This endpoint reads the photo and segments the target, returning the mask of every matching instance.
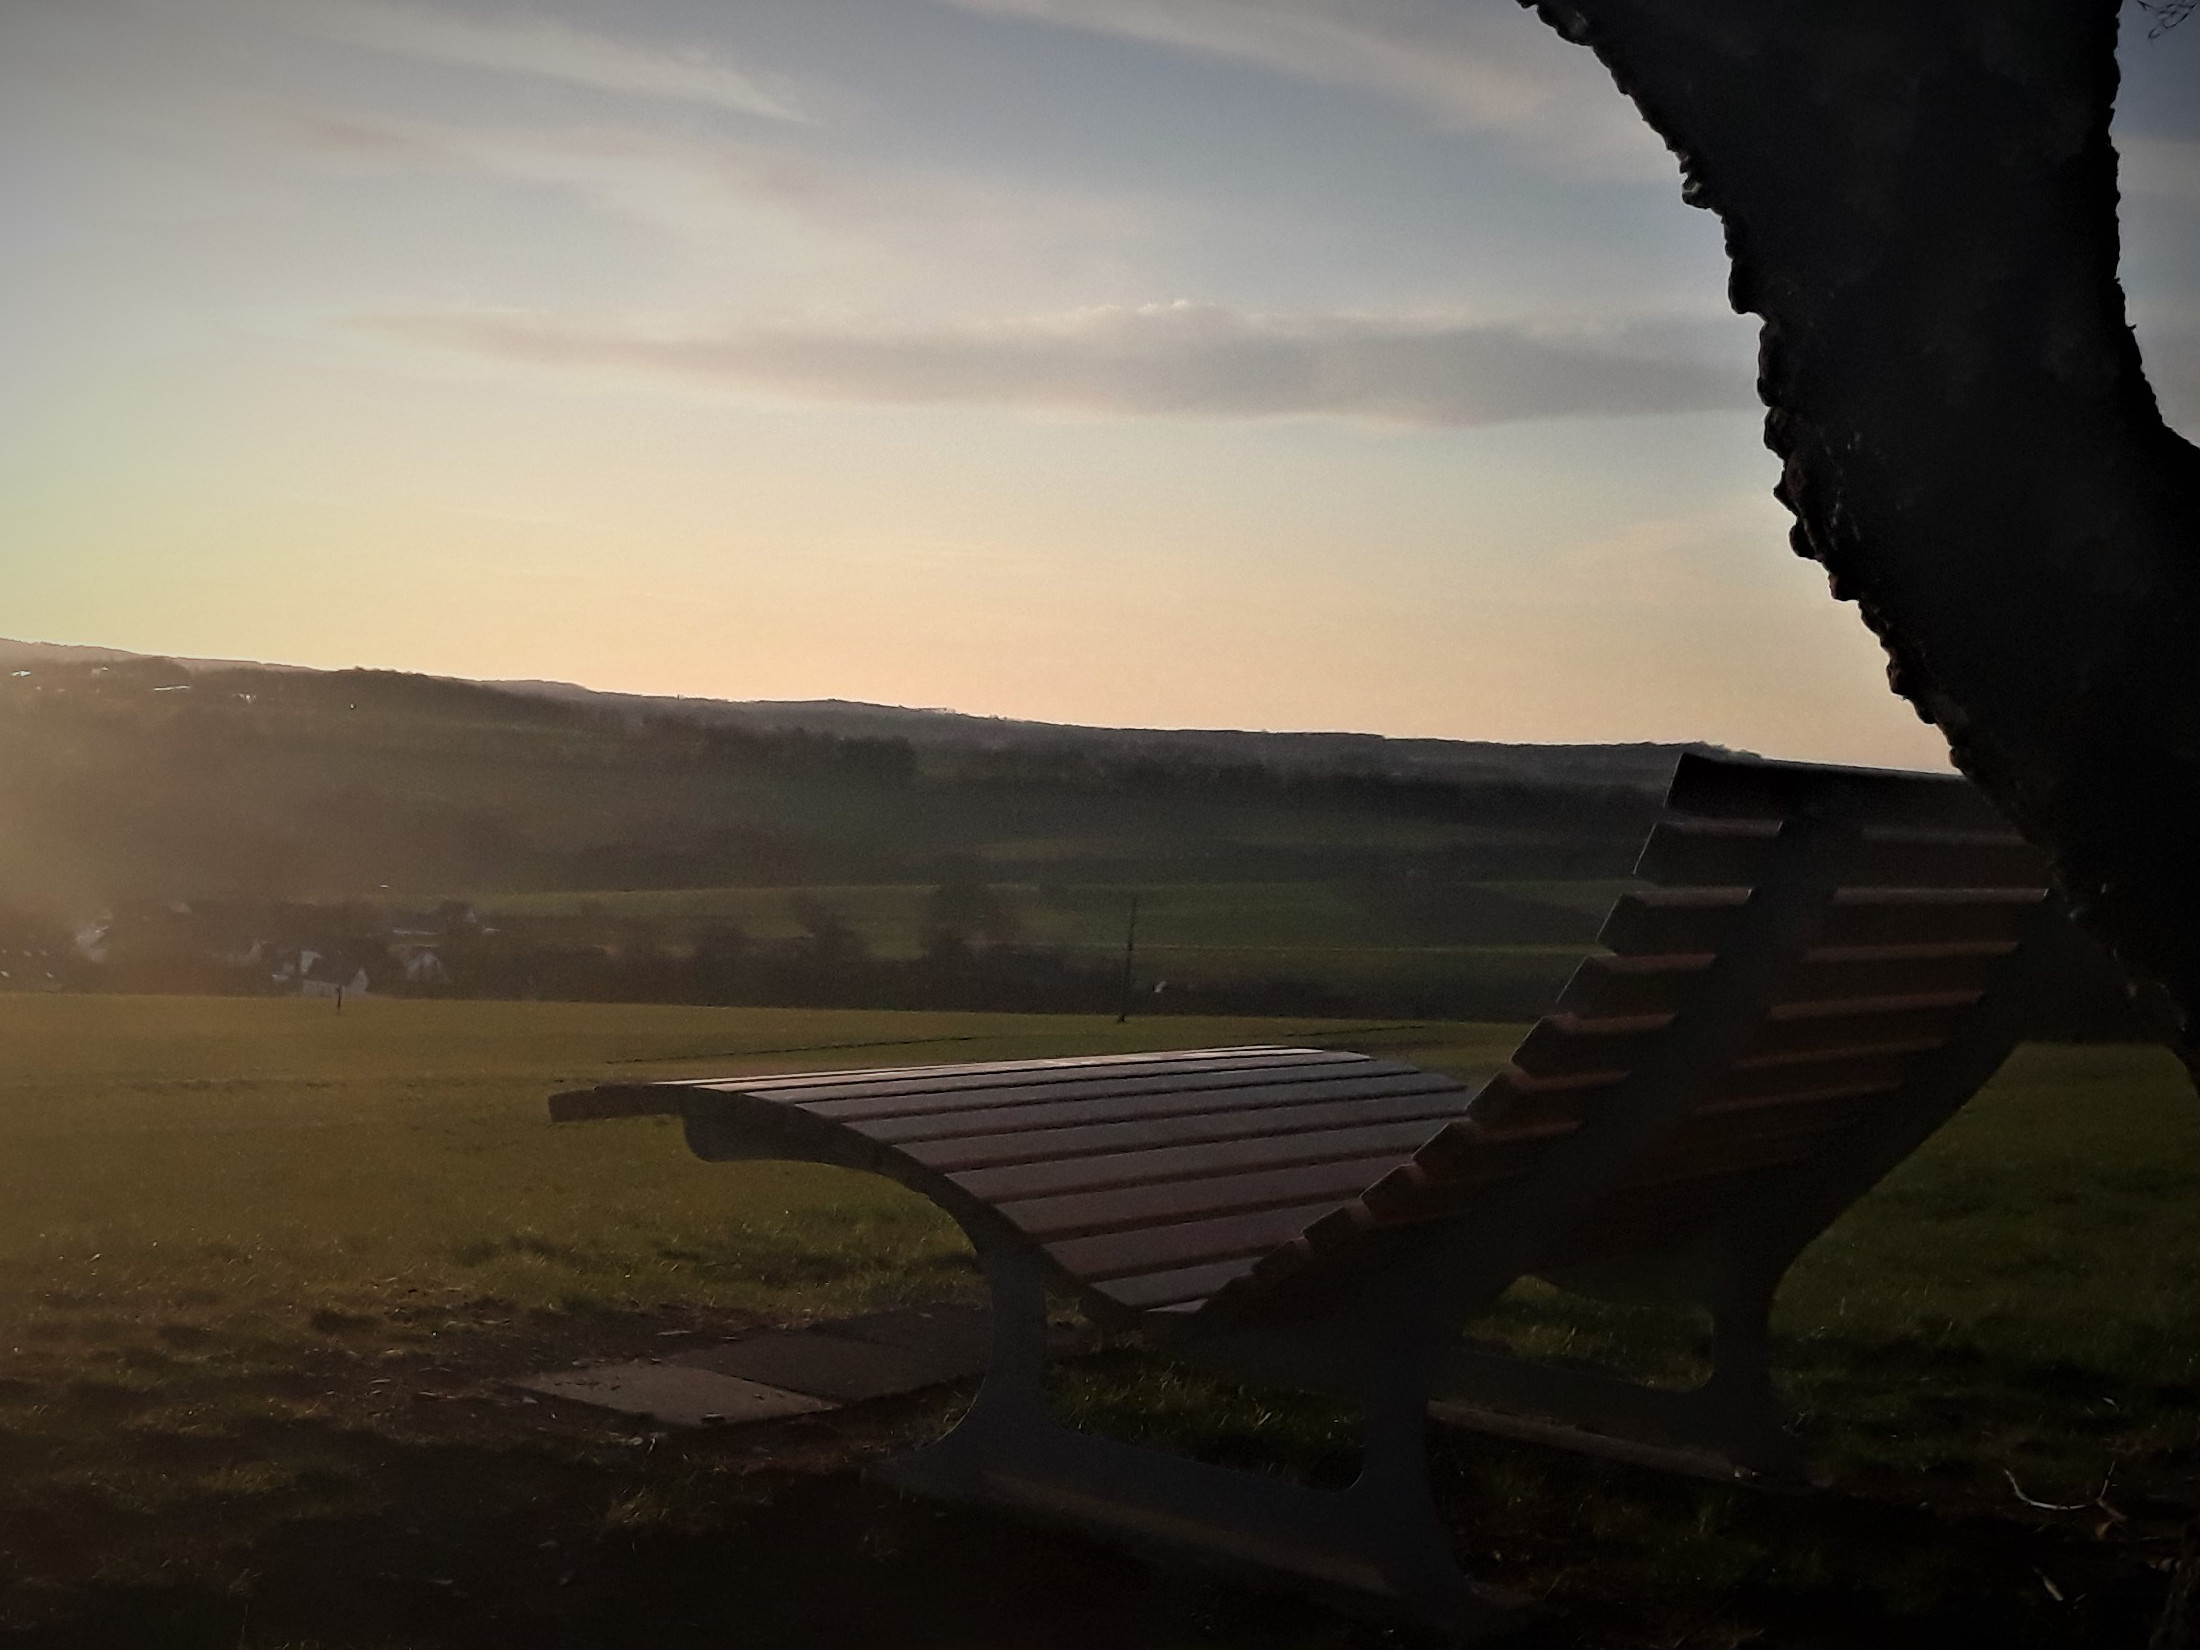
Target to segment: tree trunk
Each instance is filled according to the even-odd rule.
[[[2116,174],[2108,127],[2116,85],[2117,0],[1542,0],[1534,9],[1568,37],[1592,47],[1682,161],[1685,199],[1719,213],[1733,266],[1731,302],[1763,318],[1760,371],[1768,444],[1785,462],[1778,494],[1794,514],[1793,548],[1826,566],[1834,596],[1855,602],[1888,651],[1890,684],[1947,735],[1955,760],[2031,838],[2049,850],[2081,916],[2142,982],[2192,1065],[2200,1011],[2200,512],[2200,453],[2164,425],[2126,323],[2117,267]]]

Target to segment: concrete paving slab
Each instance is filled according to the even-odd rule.
[[[735,1425],[826,1411],[836,1407],[830,1400],[682,1363],[645,1361],[603,1365],[516,1381],[513,1385],[536,1393],[589,1404],[673,1426]]]
[[[921,1352],[954,1365],[959,1374],[976,1374],[984,1369],[991,1345],[991,1319],[988,1309],[980,1305],[932,1304],[907,1307],[817,1324],[814,1330],[848,1339]]]
[[[985,1307],[936,1303],[799,1327],[757,1330],[715,1346],[670,1354],[660,1360],[609,1364],[514,1382],[522,1388],[679,1426],[738,1424],[830,1410],[842,1404],[905,1394],[977,1376],[984,1370],[990,1350],[990,1319]],[[1072,1330],[1056,1330],[1055,1350],[1062,1355],[1086,1349],[1090,1338]]]
[[[758,1333],[722,1346],[677,1355],[678,1363],[841,1402],[856,1402],[916,1391],[979,1373],[984,1361],[982,1350],[975,1360],[960,1354],[964,1349],[896,1346],[846,1337],[819,1327]]]
[[[991,1353],[991,1317],[983,1305],[930,1304],[808,1325],[818,1332],[930,1352],[966,1365],[969,1373],[981,1372]],[[1050,1348],[1059,1357],[1091,1351],[1098,1343],[1091,1326],[1055,1323],[1049,1327]]]

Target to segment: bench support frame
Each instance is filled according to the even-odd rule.
[[[1661,1389],[1604,1373],[1553,1367],[1459,1339],[1463,1324],[1536,1264],[1540,1250],[1688,1112],[1707,1072],[1724,1067],[1766,1004],[1781,961],[1797,953],[1834,894],[1839,857],[1858,829],[1844,797],[1795,814],[1778,833],[1775,869],[1751,900],[1745,928],[1604,1117],[1583,1131],[1533,1198],[1406,1235],[1373,1298],[1305,1317],[1196,1324],[1159,1336],[1160,1349],[1216,1374],[1349,1398],[1364,1411],[1362,1472],[1345,1490],[1319,1490],[1081,1433],[1057,1421],[1045,1404],[1047,1262],[978,1221],[964,1221],[990,1285],[996,1319],[993,1361],[971,1410],[949,1435],[880,1469],[887,1480],[931,1495],[1002,1504],[1104,1531],[1128,1545],[1159,1548],[1473,1635],[1517,1621],[1518,1601],[1472,1581],[1457,1566],[1435,1509],[1426,1444],[1429,1417],[1641,1464],[1799,1489],[1809,1478],[1769,1368],[1769,1310],[1784,1272],[1830,1220],[1927,1137],[1998,1065],[2023,1028],[2030,943],[2007,959],[1988,1007],[1938,1056],[1901,1109],[1866,1130],[1842,1158],[1737,1210],[1668,1273],[1675,1293],[1712,1316],[1711,1375],[1694,1389]]]
[[[677,1106],[696,1156],[801,1158],[888,1175],[930,1198],[964,1228],[990,1285],[994,1315],[992,1360],[970,1410],[943,1439],[873,1469],[888,1482],[935,1496],[1004,1506],[1457,1633],[1484,1633],[1518,1622],[1520,1602],[1463,1574],[1436,1511],[1427,1447],[1428,1416],[1641,1464],[1793,1486],[1808,1481],[1769,1370],[1769,1311],[1781,1279],[1812,1239],[1938,1127],[1995,1069],[2023,1031],[2040,936],[2062,918],[2044,904],[1964,1026],[1903,1076],[1899,1097],[1862,1116],[1840,1147],[1794,1161],[1682,1219],[1621,1240],[1592,1219],[1612,1194],[1684,1179],[1655,1161],[1722,1074],[1735,1068],[1838,900],[1879,780],[1828,782],[1786,808],[1719,949],[1666,1022],[1661,1036],[1526,1179],[1456,1198],[1441,1154],[1382,1196],[1387,1179],[1189,1311],[1134,1311],[1109,1297],[1107,1274],[1071,1275],[999,1209],[863,1128],[736,1088],[684,1095]],[[1361,1408],[1361,1471],[1345,1489],[1323,1490],[1083,1433],[1050,1414],[1045,1395],[1049,1287],[1076,1288],[1095,1312],[1135,1327],[1158,1351],[1227,1378],[1334,1395]],[[1650,1295],[1710,1314],[1711,1375],[1693,1390],[1650,1387],[1603,1372],[1543,1365],[1461,1335],[1515,1280],[1535,1275],[1592,1294]]]
[[[1523,1600],[1470,1580],[1458,1566],[1433,1503],[1426,1446],[1428,1391],[1414,1376],[1426,1358],[1384,1372],[1380,1387],[1366,1394],[1362,1470],[1343,1490],[1318,1489],[1081,1432],[1056,1419],[1044,1398],[1049,1270],[1027,1251],[980,1250],[994,1313],[992,1358],[974,1401],[958,1425],[938,1441],[880,1464],[873,1475],[901,1489],[963,1501],[997,1504],[1108,1534],[1128,1547],[1147,1548],[1305,1591],[1451,1632],[1477,1636],[1521,1621]]]

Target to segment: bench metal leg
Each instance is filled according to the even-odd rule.
[[[993,1298],[993,1362],[969,1411],[947,1436],[874,1469],[884,1481],[922,1494],[1004,1505],[1106,1533],[1124,1543],[1310,1590],[1342,1604],[1472,1635],[1518,1624],[1520,1601],[1467,1579],[1447,1546],[1430,1494],[1425,1443],[1426,1387],[1382,1395],[1369,1406],[1364,1471],[1346,1490],[1319,1490],[1079,1432],[1055,1420],[1045,1404],[1046,1275],[1034,1256],[1010,1253],[980,1255]]]
[[[1788,1425],[1788,1413],[1772,1379],[1769,1352],[1769,1316],[1778,1278],[1767,1281],[1743,1278],[1731,1279],[1713,1311],[1712,1375],[1691,1395],[1711,1444],[1739,1467],[1771,1482],[1801,1486],[1809,1482],[1805,1458]]]
[[[1455,1424],[1645,1465],[1718,1478],[1745,1476],[1775,1486],[1802,1487],[1809,1482],[1805,1459],[1791,1432],[1770,1372],[1768,1318],[1774,1287],[1744,1273],[1721,1279],[1710,1304],[1713,1321],[1712,1372],[1702,1384],[1690,1389],[1658,1388],[1618,1376],[1537,1363],[1486,1345],[1464,1345],[1448,1355],[1435,1384],[1435,1415]]]

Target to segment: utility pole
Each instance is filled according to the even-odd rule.
[[[1130,901],[1122,979],[1120,1011],[1117,1020],[1118,1024],[1127,1023],[1131,1005],[1139,895],[1134,891]]]

